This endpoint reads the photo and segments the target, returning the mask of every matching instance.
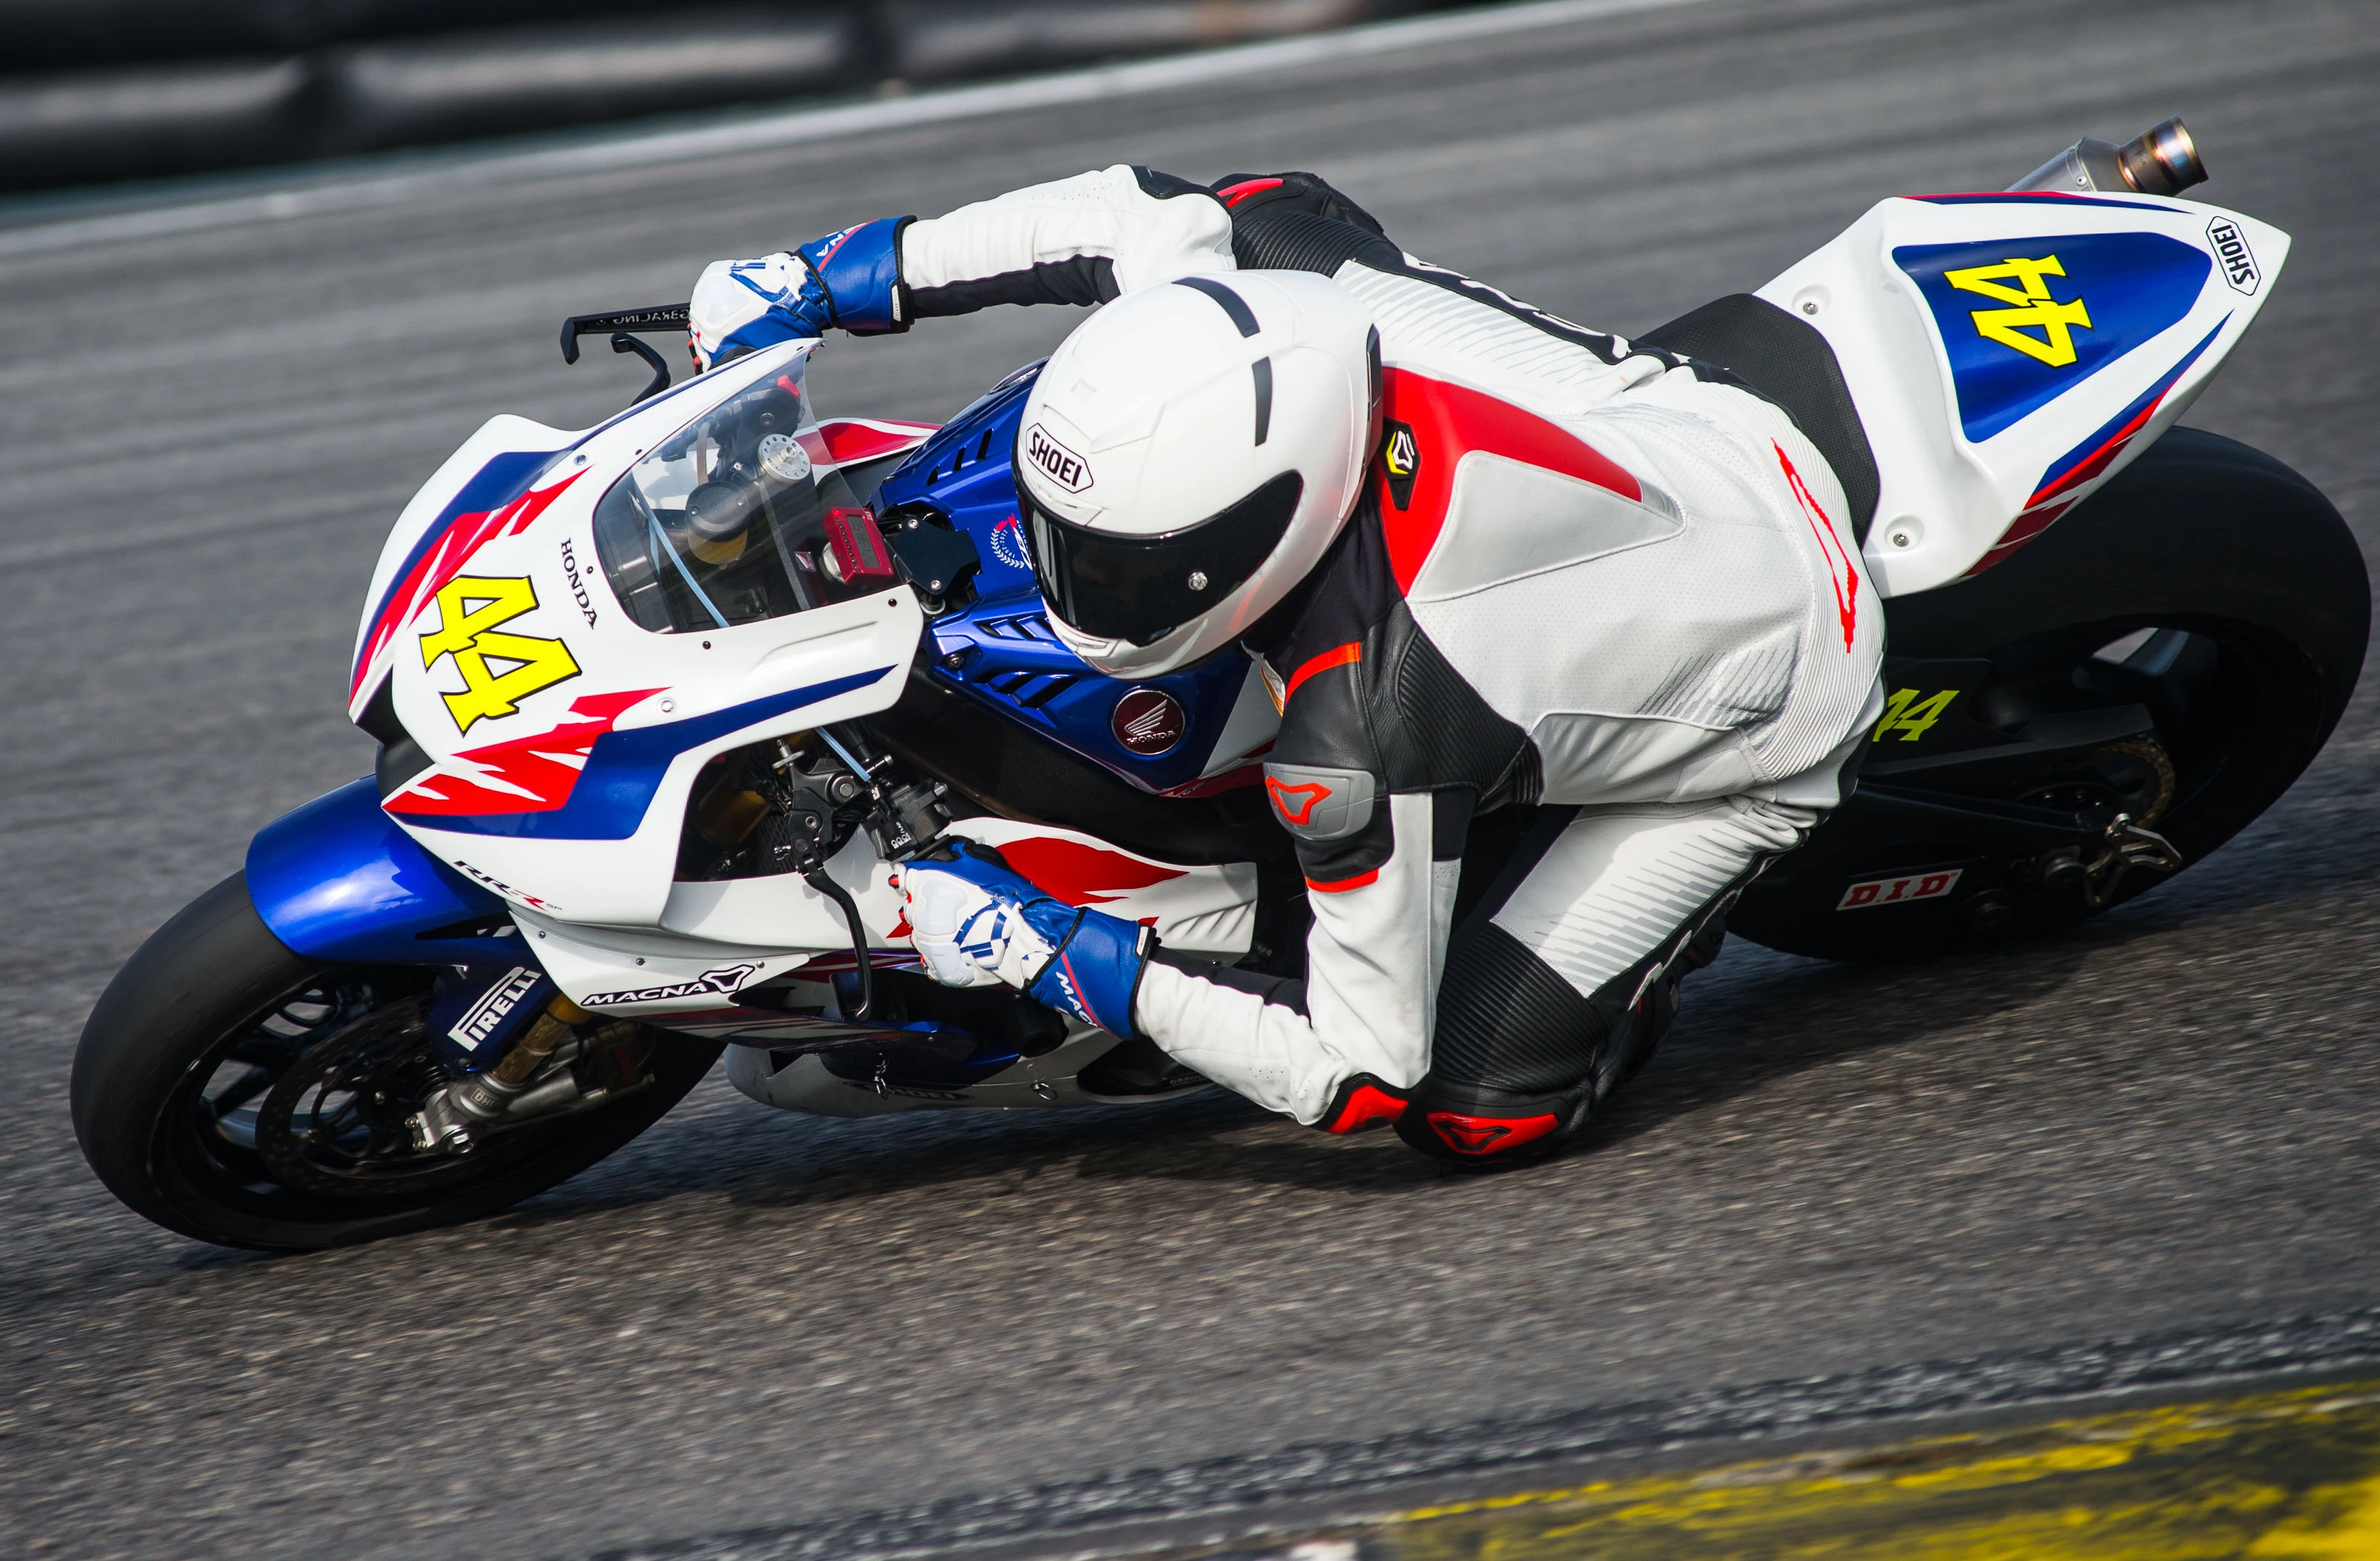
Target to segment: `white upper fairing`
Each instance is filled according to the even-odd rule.
[[[1758,296],[1807,321],[1826,336],[1839,360],[1877,466],[1881,490],[1864,556],[1888,596],[1925,589],[1995,564],[2096,489],[2180,417],[2253,320],[2288,253],[2289,236],[2265,223],[2204,204],[2148,196],[2015,192],[1885,200],[1833,241],[1761,288]]]
[[[382,799],[392,817],[440,859],[540,918],[662,933],[692,778],[707,759],[741,744],[883,709],[895,702],[918,641],[923,613],[905,584],[818,587],[805,610],[737,611],[714,575],[708,598],[662,543],[695,525],[704,492],[727,490],[726,448],[689,433],[764,392],[778,397],[770,503],[794,474],[815,507],[844,468],[899,453],[930,431],[916,425],[818,422],[801,391],[803,362],[817,343],[796,341],[744,357],[577,437],[501,417],[476,435],[408,508],[382,557],[358,643],[352,710],[364,715],[378,700],[433,762]],[[620,593],[659,570],[663,585],[727,622],[664,624],[651,590],[625,607]],[[632,556],[642,534],[618,518],[631,503],[652,534],[651,566]],[[819,946],[844,942],[840,915],[820,901]],[[756,520],[751,540],[706,541],[715,558],[767,544]],[[795,900],[818,898],[797,880],[768,879],[771,892]],[[617,487],[606,534],[598,539],[598,510]]]

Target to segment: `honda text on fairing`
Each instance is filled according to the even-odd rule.
[[[942,427],[821,412],[804,375],[815,338],[761,344],[677,383],[641,333],[686,331],[684,306],[573,320],[655,369],[627,411],[577,433],[498,416],[450,456],[397,518],[368,591],[350,674],[350,717],[381,744],[376,771],[268,825],[237,872],[160,928],[117,975],[90,1018],[73,1070],[73,1119],[91,1167],[138,1213],[196,1239],[269,1250],[319,1248],[492,1213],[588,1168],[658,1120],[726,1052],[728,1080],[761,1104],[824,1115],[1155,1103],[1210,1086],[1044,962],[1005,985],[944,986],[924,971],[900,883],[912,864],[983,862],[1031,889],[1053,946],[1090,914],[1258,983],[1300,977],[1311,902],[1293,847],[1344,805],[1326,783],[1262,782],[1287,693],[1232,648],[1102,676],[1054,626],[1043,580],[1075,590],[1050,551],[1099,541],[1062,502],[1099,454],[1060,425],[1022,426],[1040,365],[1020,369]],[[2275,802],[2325,743],[2360,673],[2369,619],[2363,561],[2336,512],[2306,480],[2251,448],[2175,426],[2278,284],[2289,240],[2254,217],[2175,198],[2203,173],[2173,121],[2126,147],[2084,140],[2010,190],[1889,198],[1758,291],[1718,300],[1637,340],[1779,407],[1830,483],[1777,447],[1816,549],[1832,545],[1843,646],[1881,610],[1890,643],[1853,793],[1722,908],[1728,927],[1777,949],[1836,958],[1900,957],[2069,926],[2200,861]],[[1397,412],[1394,359],[1366,490],[1418,526],[1480,455]],[[1483,892],[1539,811],[1520,799],[1469,818],[1459,853],[1463,894]],[[1715,918],[1646,965],[1633,1002],[1659,1008],[1717,940]],[[1161,602],[1079,602],[1074,629],[1111,611],[1123,635]],[[1610,478],[1634,525],[1659,526],[1662,498]],[[1020,502],[1017,461],[1034,462],[1044,502]]]

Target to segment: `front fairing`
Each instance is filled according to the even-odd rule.
[[[924,623],[914,591],[901,584],[814,608],[697,632],[657,632],[631,619],[603,575],[593,522],[598,503],[632,467],[705,413],[764,381],[796,385],[813,342],[783,344],[727,364],[582,435],[553,438],[533,471],[503,483],[483,474],[506,461],[526,466],[522,452],[481,451],[482,469],[454,483],[453,497],[418,502],[388,546],[358,641],[352,714],[398,727],[430,761],[382,797],[386,812],[432,855],[516,906],[558,922],[658,929],[669,901],[688,793],[696,772],[709,757],[756,740],[880,711],[898,698]],[[844,443],[877,457],[928,432],[871,424],[875,437]],[[801,436],[821,471],[836,466],[835,431],[807,420]],[[821,902],[820,947],[841,942],[840,918]],[[453,481],[463,453],[440,476]]]

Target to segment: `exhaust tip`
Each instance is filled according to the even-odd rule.
[[[2208,175],[2184,123],[2179,116],[2170,118],[2118,149],[2117,159],[2125,180],[2136,192],[2169,197],[2204,181]]]

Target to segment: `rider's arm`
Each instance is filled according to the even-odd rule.
[[[691,344],[700,367],[774,343],[820,335],[831,327],[866,335],[903,332],[917,318],[971,312],[991,304],[1099,303],[1148,283],[1234,268],[1232,217],[1221,198],[1184,179],[1130,165],[1120,165],[1011,192],[934,219],[883,217],[756,260],[713,262],[696,284],[691,305]]]
[[[995,304],[1099,304],[1141,285],[1190,274],[1233,270],[1231,215],[1214,193],[1177,177],[1132,165],[1119,165],[1017,190],[958,209],[943,217],[910,222],[899,235],[899,268],[905,320],[966,313]]]
[[[1459,800],[1466,822],[1468,795],[1427,793],[1374,796],[1363,827],[1354,838],[1297,843],[1314,917],[1303,982],[1267,977],[1160,950],[1150,959],[1135,995],[1135,1017],[1141,1030],[1179,1061],[1267,1106],[1311,1125],[1342,1110],[1354,1087],[1367,1078],[1403,1090],[1416,1083],[1427,1068],[1437,986],[1450,927],[1463,835],[1445,799]]]

